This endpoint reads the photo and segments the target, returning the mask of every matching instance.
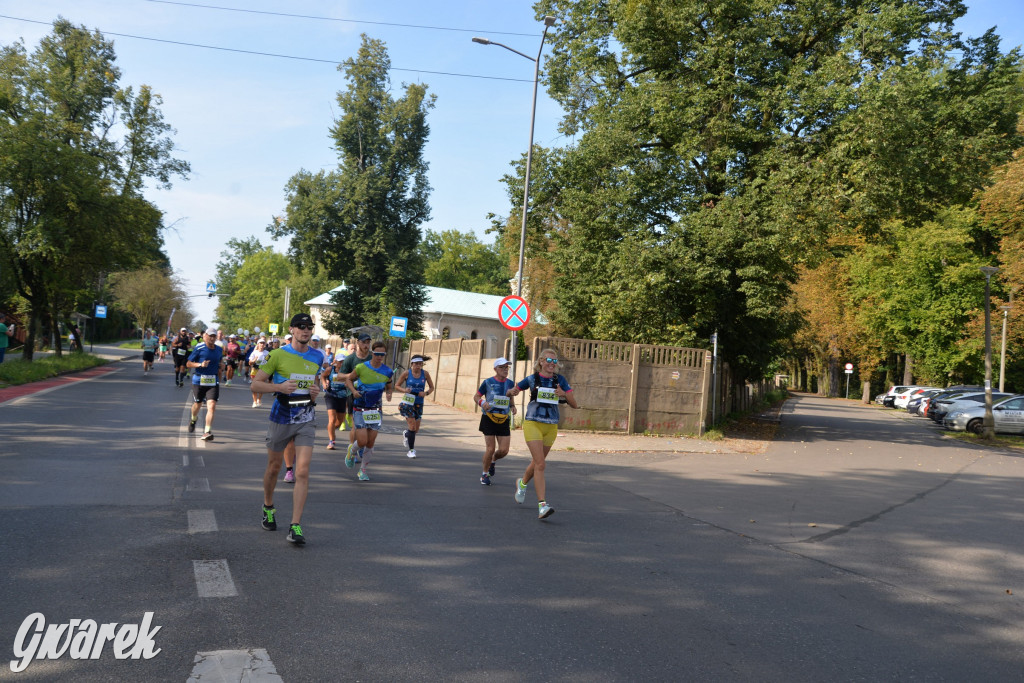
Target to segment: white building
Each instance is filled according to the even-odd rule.
[[[428,339],[454,339],[458,338],[486,340],[484,352],[485,357],[495,357],[501,355],[510,332],[499,323],[498,308],[503,296],[481,294],[427,286],[426,291],[427,297],[422,310],[424,315],[423,334]],[[316,334],[326,339],[329,335],[321,325],[322,315],[334,308],[330,303],[332,295],[339,287],[305,302],[314,321]]]

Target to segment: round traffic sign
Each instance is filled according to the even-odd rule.
[[[848,370],[853,370],[854,367],[852,363],[846,363],[845,365],[845,369]]]
[[[527,302],[522,297],[511,295],[506,297],[500,302],[498,314],[501,324],[507,329],[514,331],[522,330],[529,323],[530,313]]]

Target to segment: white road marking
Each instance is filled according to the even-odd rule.
[[[188,510],[188,533],[192,534],[199,533],[206,533],[218,531],[218,527],[213,510]]]
[[[195,478],[189,480],[186,486],[186,491],[192,491],[209,492],[211,491],[208,479],[206,478]]]
[[[203,456],[199,455],[193,456],[192,462],[195,467],[205,467],[205,462]]]
[[[246,650],[226,650],[197,653],[194,660],[194,667],[186,683],[198,683],[202,681],[239,681],[247,683],[282,683],[283,679],[278,675],[266,649],[253,648]]]
[[[189,463],[189,457],[187,454],[182,456],[183,458],[183,467],[188,467]]]
[[[238,592],[232,579],[226,558],[219,560],[193,560],[195,578],[199,597],[226,597],[237,596]]]

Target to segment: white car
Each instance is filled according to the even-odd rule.
[[[1024,434],[1024,396],[1018,395],[1003,400],[995,404],[992,409],[995,428],[997,433]],[[984,404],[976,407],[959,407],[949,411],[943,421],[943,425],[948,429],[956,431],[969,431],[976,434],[980,434],[982,430],[985,411]]]
[[[919,387],[908,387],[902,392],[896,394],[893,400],[893,404],[895,408],[905,409],[912,398],[926,391],[936,389],[933,387],[927,387],[921,386]]]

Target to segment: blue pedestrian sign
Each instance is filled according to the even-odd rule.
[[[407,335],[408,318],[393,316],[391,320],[390,336],[403,338]]]
[[[216,287],[217,289],[216,283],[212,281],[211,281],[206,284],[206,292],[211,293],[217,292],[216,291]]]
[[[95,317],[98,318],[105,319],[107,316],[107,306],[103,305],[97,304],[95,310]]]

